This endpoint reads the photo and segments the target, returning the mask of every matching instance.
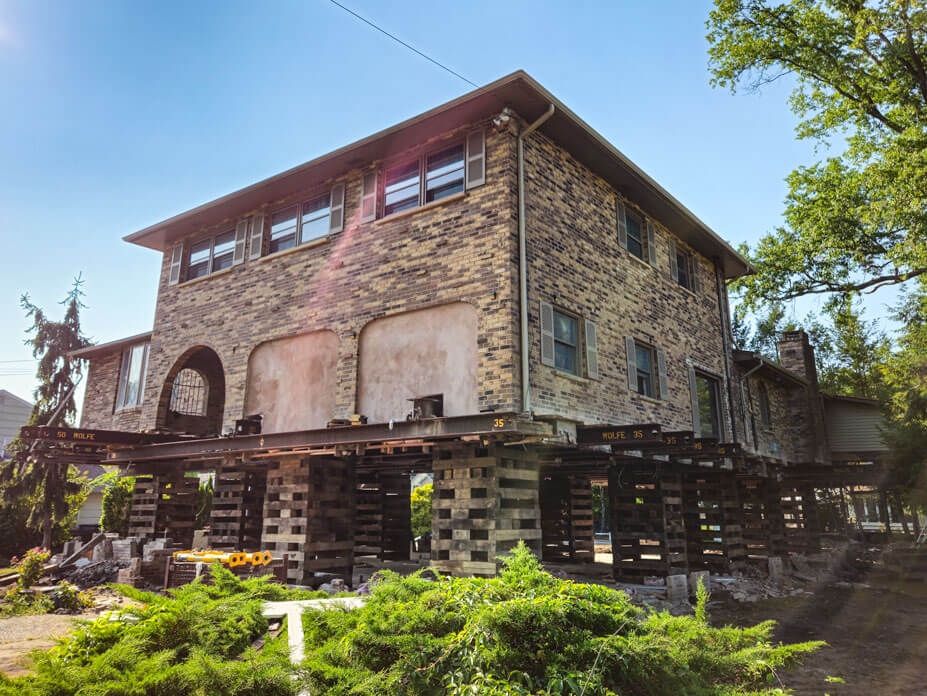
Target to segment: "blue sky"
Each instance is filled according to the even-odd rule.
[[[23,291],[52,312],[79,271],[85,279],[84,329],[96,341],[112,340],[152,328],[160,254],[120,241],[124,235],[341,146],[469,91],[470,86],[381,35],[326,0],[298,2],[190,2],[0,0],[0,387],[30,399],[35,365],[22,341],[26,324],[17,300]],[[753,241],[780,223],[786,174],[797,164],[813,160],[812,144],[795,142],[785,80],[756,93],[733,96],[708,84],[705,24],[710,0],[578,2],[469,2],[344,0],[344,4],[477,83],[482,85],[516,69],[525,69],[730,242]],[[795,309],[800,317],[817,302],[807,302]],[[885,300],[876,298],[867,303],[878,312]]]

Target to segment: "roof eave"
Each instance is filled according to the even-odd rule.
[[[436,129],[457,119],[463,122],[469,117],[484,117],[506,106],[514,106],[516,112],[529,120],[538,116],[552,103],[556,112],[539,130],[567,147],[572,153],[600,175],[614,183],[619,177],[619,169],[624,172],[624,186],[632,199],[650,208],[659,208],[666,220],[661,220],[683,239],[718,263],[725,278],[734,278],[753,273],[754,269],[745,258],[680,202],[603,137],[524,71],[519,70],[435,108],[329,153],[126,236],[126,241],[163,252],[173,241],[193,232],[199,227],[244,214],[284,194],[295,193],[301,180],[310,172],[317,172],[316,179],[324,180],[350,168],[361,167],[377,160],[364,158],[401,141],[410,129],[430,122]]]
[[[151,339],[152,332],[148,331],[143,333],[105,343],[90,346],[70,352],[69,357],[75,358],[88,359],[120,350],[124,347]]]

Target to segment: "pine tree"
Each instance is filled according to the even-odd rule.
[[[80,331],[80,315],[83,280],[78,276],[66,298],[60,303],[65,306],[65,316],[61,322],[50,320],[43,310],[31,302],[27,293],[21,297],[21,305],[33,325],[26,331],[33,336],[25,342],[32,347],[33,357],[40,359],[36,374],[39,384],[34,393],[35,403],[29,421],[30,425],[55,425],[72,422],[76,412],[73,392],[77,380],[82,374],[81,361],[71,357],[71,352],[87,346],[89,342]],[[21,442],[16,446],[13,458],[0,467],[0,483],[7,484],[5,494],[14,499],[28,498],[34,501],[27,524],[43,533],[43,547],[50,549],[55,522],[65,518],[69,512],[68,499],[82,490],[82,482],[69,474],[67,462],[56,458],[48,444],[41,442]]]

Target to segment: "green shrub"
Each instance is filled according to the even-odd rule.
[[[0,616],[10,616],[47,613],[54,608],[52,601],[40,594],[33,593],[30,589],[41,577],[45,563],[50,558],[50,554],[47,550],[36,547],[27,551],[22,559],[12,558],[13,568],[20,573],[15,586],[5,593],[3,602],[0,606]]]
[[[73,611],[80,611],[93,605],[92,599],[88,593],[80,591],[78,587],[66,581],[61,581],[51,594],[51,601],[56,609],[63,609]]]
[[[601,586],[562,581],[547,574],[524,544],[503,561],[503,572],[495,580],[444,578],[431,582],[419,574],[404,578],[385,572],[363,610],[304,615],[308,655],[303,667],[309,691],[334,696],[388,694],[492,694],[497,695],[560,694],[660,696],[686,694],[705,696],[765,693],[776,669],[817,648],[819,643],[775,647],[769,643],[772,622],[747,629],[710,627],[707,622],[707,593],[701,592],[698,618],[647,612],[632,605],[626,594]]]
[[[261,614],[262,601],[301,599],[328,595],[317,592],[291,591],[264,578],[241,580],[216,563],[210,571],[211,585],[201,579],[171,591],[167,596],[116,586],[143,605],[122,609],[117,621],[106,616],[87,623],[49,652],[35,654],[35,674],[11,680],[0,678],[0,696],[215,696],[291,696],[296,689],[285,640],[271,640],[259,651],[249,646],[267,632],[267,621]]]

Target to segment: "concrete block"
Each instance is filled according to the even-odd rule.
[[[700,582],[703,584],[706,590],[710,591],[710,573],[707,569],[700,571],[694,571],[689,574],[689,592],[691,596],[695,596]]]
[[[682,574],[677,575],[671,575],[666,577],[667,599],[672,603],[683,602],[687,602],[689,596],[687,575]]]

